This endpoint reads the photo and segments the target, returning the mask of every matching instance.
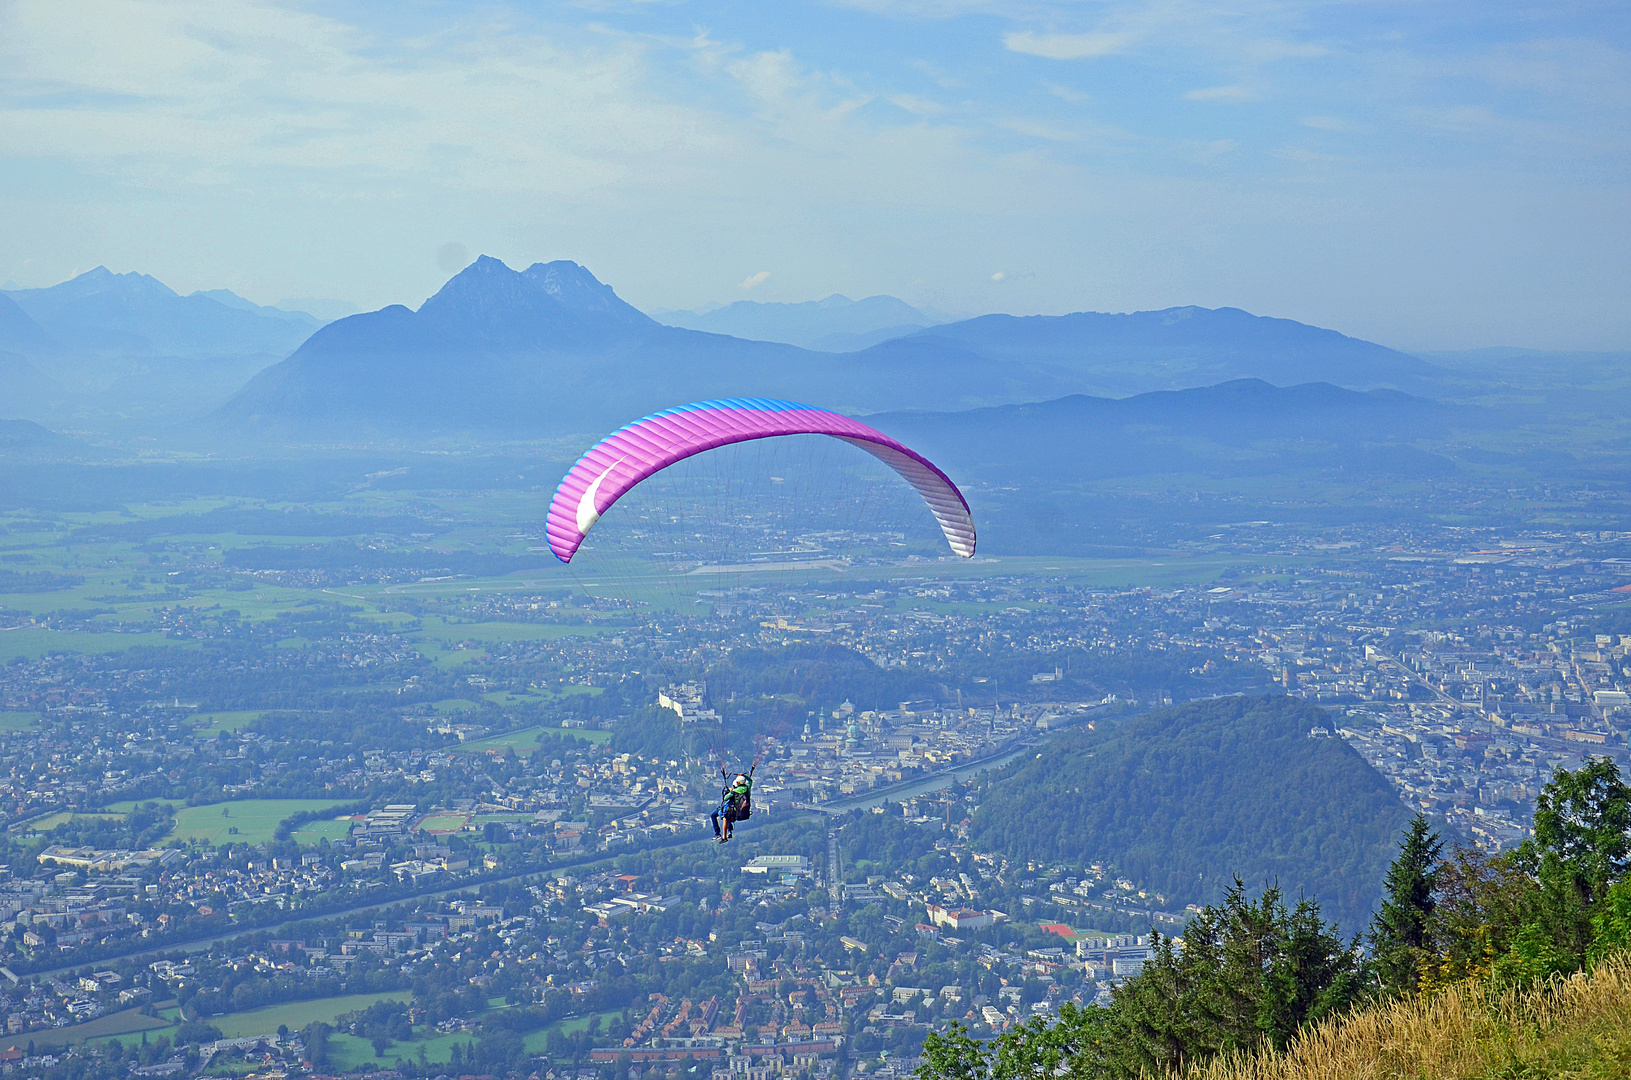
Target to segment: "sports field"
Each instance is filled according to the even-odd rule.
[[[342,818],[314,821],[292,833],[291,838],[297,843],[304,846],[312,846],[325,839],[332,842],[344,839],[349,835],[353,825],[353,819],[348,816]]]

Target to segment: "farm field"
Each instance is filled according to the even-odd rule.
[[[0,1050],[20,1040],[32,1041],[38,1049],[75,1045],[88,1041],[168,1028],[172,1026],[168,1020],[143,1015],[136,1007],[102,1016],[88,1022],[67,1027],[35,1031],[0,1042]]]
[[[51,653],[73,653],[96,654],[122,651],[141,646],[180,648],[188,646],[170,640],[161,633],[146,632],[128,633],[77,632],[35,627],[26,627],[6,632],[0,639],[0,654],[8,659],[20,656],[33,660]]]

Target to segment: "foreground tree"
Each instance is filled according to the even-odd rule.
[[[1542,919],[1532,935],[1534,946],[1556,954],[1558,970],[1575,970],[1584,965],[1594,936],[1591,918],[1594,906],[1605,897],[1613,883],[1623,878],[1631,864],[1631,790],[1622,780],[1613,758],[1592,758],[1577,772],[1558,771],[1537,798],[1533,836],[1517,849],[1514,861],[1538,881]]]
[[[1398,856],[1388,869],[1384,884],[1384,900],[1372,923],[1369,937],[1373,963],[1381,990],[1387,994],[1415,994],[1431,959],[1430,930],[1437,905],[1435,895],[1442,838],[1432,830],[1425,816],[1418,814],[1409,825]]]
[[[1186,929],[1182,942],[1156,935],[1151,957],[1141,973],[1115,989],[1109,1007],[1064,1006],[1056,1020],[1032,1020],[984,1044],[959,1026],[925,1039],[919,1080],[1123,1080],[1178,1071],[1223,1052],[1285,1045],[1303,1026],[1345,1009],[1359,998],[1362,986],[1356,942],[1346,942],[1320,918],[1318,905],[1305,899],[1289,910],[1279,889],[1272,886],[1253,901],[1238,878],[1220,905],[1205,908]]]

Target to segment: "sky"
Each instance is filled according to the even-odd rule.
[[[226,287],[262,304],[297,296],[416,306],[466,261],[487,253],[515,266],[572,258],[643,309],[887,294],[956,314],[1150,310],[1191,303],[1296,319],[1406,349],[1631,349],[1631,5],[1619,2],[1192,0],[585,0],[569,3],[0,0],[0,283],[46,286],[98,265],[150,273],[179,291]]]

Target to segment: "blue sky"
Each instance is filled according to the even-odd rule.
[[[262,303],[293,296],[418,305],[464,257],[487,252],[517,266],[556,257],[578,260],[642,308],[886,293],[955,313],[1149,309],[1192,303],[1294,318],[1406,348],[1631,349],[1631,61],[1625,3],[958,0],[505,3],[197,3],[185,0],[0,0],[0,280],[41,286],[99,264],[151,273],[178,289],[228,287]]]

